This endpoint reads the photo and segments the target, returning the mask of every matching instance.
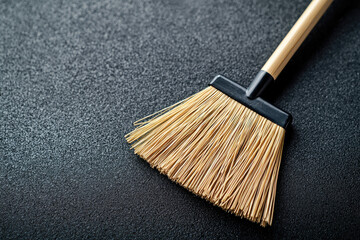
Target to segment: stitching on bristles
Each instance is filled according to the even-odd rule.
[[[174,105],[162,110],[136,122],[137,128],[125,136],[127,141],[131,143],[135,153],[148,162],[154,168],[165,174],[172,180],[196,194],[216,205],[238,216],[244,217],[263,226],[272,224],[277,181],[285,135],[285,129],[275,124],[210,86],[198,93]]]

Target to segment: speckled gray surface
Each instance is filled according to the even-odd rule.
[[[174,184],[132,153],[123,136],[132,129],[131,122],[184,98],[204,88],[215,75],[222,74],[247,86],[309,2],[304,0],[288,1],[284,0],[222,1],[215,0],[181,1],[125,1],[106,0],[102,1],[0,1],[0,239],[80,239],[84,238],[155,239],[280,239],[350,239],[359,238],[359,185],[360,179],[359,152],[360,22],[360,7],[351,1],[337,1],[309,37],[266,97],[277,106],[289,111],[294,117],[292,128],[288,131],[284,155],[279,177],[274,223],[272,227],[264,228],[226,213]]]

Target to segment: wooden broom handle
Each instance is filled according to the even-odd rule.
[[[273,78],[275,80],[281,72],[291,58],[312,29],[330,5],[333,0],[313,0],[306,9],[285,37],[271,56],[262,68],[262,70],[270,74]]]

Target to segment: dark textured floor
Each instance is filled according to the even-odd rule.
[[[222,74],[247,86],[310,1],[304,0],[288,1],[284,0],[224,1],[213,0],[125,1],[9,1],[0,1],[0,239],[79,239],[83,238],[156,239],[308,239],[359,239],[360,219],[359,189],[360,175],[360,108],[360,8],[356,1],[336,1],[294,57],[266,97],[277,106],[290,112],[294,118],[292,128],[288,131],[282,165],[280,170],[273,226],[264,229],[248,221],[233,216],[193,195],[170,181],[133,154],[123,136],[132,129],[133,121],[195,93],[204,88],[215,75]]]

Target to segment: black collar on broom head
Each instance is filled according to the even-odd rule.
[[[216,76],[209,85],[217,89],[233,99],[239,102],[245,106],[266,118],[278,125],[285,128],[290,124],[292,120],[292,116],[288,113],[282,110],[267,102],[263,99],[257,96],[266,88],[273,79],[270,75],[260,72],[254,80],[248,89],[248,90],[241,86],[235,82],[220,75]]]

